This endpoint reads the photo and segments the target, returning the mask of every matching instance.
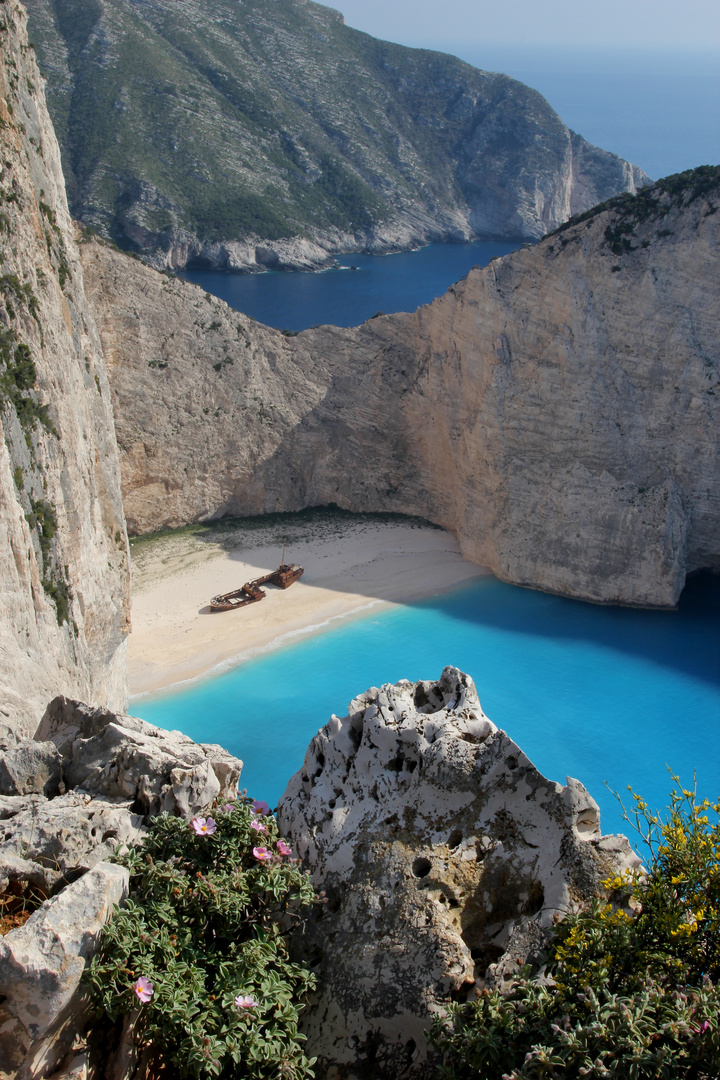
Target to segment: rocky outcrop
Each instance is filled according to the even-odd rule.
[[[603,878],[639,863],[625,836],[601,837],[598,806],[579,781],[568,779],[565,787],[542,776],[508,735],[484,716],[472,680],[455,668],[446,668],[438,682],[401,683],[373,688],[351,702],[346,718],[333,717],[311,742],[302,768],[291,780],[279,806],[278,822],[327,898],[296,946],[320,974],[320,991],[303,1022],[310,1052],[320,1058],[319,1078],[432,1078],[438,1065],[428,1058],[424,1034],[432,1015],[451,999],[464,1000],[486,985],[501,986],[527,961],[537,967],[556,920],[600,891]]]
[[[74,0],[27,0],[33,33],[48,81],[48,96],[61,143],[74,216],[162,266],[183,267],[190,259],[229,269],[259,271],[269,266],[299,269],[323,266],[334,252],[404,250],[432,240],[457,241],[477,236],[538,238],[571,216],[620,191],[636,191],[649,177],[615,155],[591,146],[570,131],[539,93],[504,75],[478,70],[452,56],[382,42],[346,26],[338,11],[304,0],[181,0],[78,2]]]
[[[675,605],[688,571],[720,567],[720,372],[716,288],[720,259],[720,170],[708,168],[681,175],[595,211],[539,244],[475,269],[443,297],[413,314],[376,318],[353,330],[321,327],[290,338],[256,324],[194,286],[161,275],[94,241],[82,247],[86,281],[108,360],[121,454],[125,509],[131,531],[138,533],[229,514],[256,514],[333,503],[355,511],[393,511],[419,515],[458,534],[464,554],[509,581],[600,602],[665,606]]]
[[[234,800],[243,763],[216,745],[199,745],[178,732],[166,732],[140,720],[59,697],[46,708],[36,740],[7,736],[0,753],[0,778],[4,778],[4,794],[0,796],[0,915],[6,919],[43,901],[27,920],[0,939],[0,1080],[42,1080],[60,1068],[66,1073],[76,1058],[86,1070],[84,1040],[89,1014],[80,979],[113,907],[128,895],[128,871],[107,861],[113,852],[141,839],[149,817],[164,811],[190,819],[217,800]]]
[[[117,905],[128,896],[129,871],[123,867],[101,862],[34,913],[23,926],[13,931],[0,942],[0,990],[6,999],[1,1007],[0,1049],[2,1053],[1,1078],[37,1078],[49,1076],[68,1059],[79,1056],[72,1050],[76,1035],[89,1016],[79,988],[86,963],[96,949],[102,929]]]
[[[47,701],[60,691],[121,709],[126,702],[125,641],[129,626],[129,581],[128,552],[110,394],[100,341],[85,296],[75,237],[66,202],[58,148],[43,97],[42,80],[25,33],[26,12],[13,0],[6,0],[0,13],[0,286],[0,592],[2,596],[2,633],[0,637],[0,725],[33,733]]]

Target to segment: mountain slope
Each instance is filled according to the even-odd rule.
[[[145,251],[164,249],[168,263],[180,264],[195,254],[217,263],[229,258],[217,245],[227,241],[310,238],[326,250],[403,247],[428,239],[461,239],[471,236],[540,237],[567,218],[620,191],[633,190],[648,179],[641,171],[572,134],[538,93],[503,75],[484,73],[448,55],[381,42],[346,26],[337,11],[303,0],[95,0],[27,0],[33,35],[48,82],[48,99],[61,145],[73,214],[106,234]],[[256,262],[256,253],[230,250],[231,263]],[[286,263],[298,255],[285,246],[280,253]]]
[[[351,330],[323,326],[290,338],[257,324],[186,282],[174,281],[97,242],[82,247],[86,284],[108,360],[121,456],[124,504],[131,531],[142,532],[223,515],[292,510],[331,503],[356,511],[393,511],[420,515],[457,533],[465,554],[509,581],[600,602],[672,606],[689,571],[720,567],[720,351],[717,316],[717,284],[720,268],[720,168],[707,167],[661,181],[636,196],[619,197],[534,246],[475,269],[441,298],[413,313],[379,317]]]

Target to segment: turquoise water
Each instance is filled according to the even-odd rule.
[[[381,311],[387,314],[403,311],[411,312],[441,295],[475,265],[487,265],[491,258],[512,252],[519,244],[487,242],[468,244],[432,244],[415,251],[382,256],[355,254],[338,256],[337,261],[344,268],[321,272],[234,274],[222,271],[188,270],[181,275],[238,310],[269,326],[296,331],[315,325],[331,324],[346,327],[358,325]]]
[[[359,618],[335,629],[248,662],[216,678],[192,684],[181,692],[133,702],[133,712],[165,728],[178,728],[200,742],[218,742],[245,761],[242,782],[254,796],[276,804],[290,777],[301,765],[309,740],[333,713],[345,716],[350,699],[370,686],[394,681],[438,678],[445,664],[454,664],[474,677],[485,714],[510,734],[544,774],[563,783],[568,774],[581,780],[601,805],[604,832],[624,829],[617,804],[603,784],[623,792],[629,783],[654,806],[664,808],[670,788],[667,764],[690,786],[695,769],[701,793],[720,796],[720,579],[703,575],[689,582],[677,613],[597,607],[507,585],[490,578],[461,591]]]

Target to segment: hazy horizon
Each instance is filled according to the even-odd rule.
[[[597,4],[581,0],[549,0],[542,7],[528,0],[505,0],[504,5],[474,0],[398,0],[331,0],[329,5],[342,12],[349,25],[378,37],[404,44],[446,50],[454,41],[469,49],[485,46],[574,47],[651,50],[688,50],[720,53],[720,7],[715,0],[686,0],[682,7],[672,0],[604,0],[600,16]]]

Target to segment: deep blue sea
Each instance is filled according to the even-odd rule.
[[[265,324],[278,329],[295,331],[329,323],[345,327],[358,325],[379,312],[389,314],[401,311],[411,312],[441,295],[475,265],[486,265],[494,256],[507,254],[518,246],[507,243],[478,242],[470,244],[431,244],[416,251],[380,256],[356,254],[339,256],[337,260],[342,268],[319,272],[268,272],[260,274],[232,274],[221,271],[189,270],[182,275],[238,310]]]
[[[546,776],[564,783],[567,774],[582,780],[601,806],[604,832],[625,830],[618,805],[604,783],[625,794],[628,783],[658,809],[665,807],[671,784],[667,765],[690,787],[695,769],[700,793],[720,795],[720,578],[702,574],[688,583],[678,612],[656,612],[594,606],[504,584],[490,578],[457,592],[354,619],[285,648],[265,654],[219,676],[189,685],[177,693],[134,701],[132,711],[163,727],[179,729],[201,742],[218,742],[245,761],[242,782],[253,796],[276,804],[291,775],[301,766],[309,740],[333,713],[344,716],[350,700],[370,686],[395,681],[438,678],[445,664],[453,664],[474,677],[485,713],[509,734]]]

